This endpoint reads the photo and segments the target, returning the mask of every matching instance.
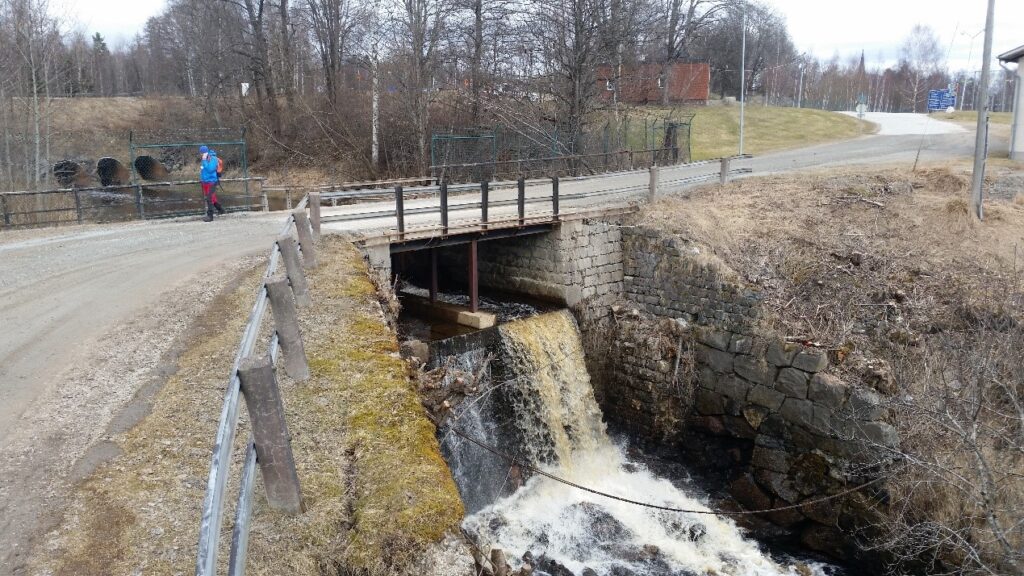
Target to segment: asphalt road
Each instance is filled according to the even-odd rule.
[[[734,176],[746,177],[802,170],[854,165],[878,167],[901,165],[911,168],[915,162],[926,163],[943,162],[972,155],[975,136],[957,125],[930,119],[922,115],[874,114],[871,119],[881,123],[881,134],[870,135],[850,140],[779,152],[732,162],[732,169],[750,169],[749,173]],[[643,198],[647,194],[649,175],[645,169],[630,172],[582,178],[564,178],[559,182],[560,211],[603,206],[621,206]],[[397,227],[394,199],[389,199],[324,209],[325,229],[374,235]],[[694,166],[660,168],[659,194],[673,194],[700,183],[693,179],[709,177],[702,182],[718,180],[719,163]],[[435,194],[405,201],[407,231],[436,228],[441,225],[439,195]],[[476,223],[480,221],[480,194],[476,187],[464,192],[452,188],[449,199],[449,225]],[[516,188],[509,182],[493,184],[490,194],[488,218],[492,221],[517,217]],[[526,213],[537,217],[552,214],[552,185],[547,181],[528,181],[526,192]],[[993,137],[990,148],[992,152],[1005,151],[1006,142]]]

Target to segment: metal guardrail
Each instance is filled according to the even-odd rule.
[[[0,228],[11,228],[79,223],[87,221],[105,221],[165,218],[205,213],[205,203],[198,189],[190,189],[199,184],[198,180],[169,182],[148,182],[132,184],[28,191],[0,192]],[[249,193],[235,194],[219,189],[218,194],[228,212],[249,211],[263,207],[254,200],[259,197]],[[265,178],[223,178],[220,183],[229,184],[242,183],[247,191],[250,183],[262,183]]]
[[[239,375],[240,362],[254,352],[269,301],[266,283],[276,272],[282,253],[276,242],[271,250],[268,264],[263,276],[263,281],[243,332],[231,370],[216,436],[203,506],[195,575],[200,576],[213,576],[216,572],[217,556],[221,524],[224,510],[224,495],[228,481],[232,450],[238,423],[241,382]],[[251,432],[247,441],[230,551],[228,574],[234,576],[244,575],[256,462],[256,448]],[[275,330],[268,343],[272,362],[276,361],[279,348],[279,338]],[[279,235],[290,235],[293,219],[290,214]],[[301,201],[296,209],[304,209],[308,203],[308,196]]]
[[[487,182],[487,193],[500,189],[517,188],[517,199],[491,200],[483,193],[483,184],[444,184],[404,189],[400,186],[390,190],[327,193],[322,196],[323,200],[338,198],[351,198],[355,195],[360,198],[395,198],[395,208],[389,209],[323,216],[323,222],[337,222],[396,218],[399,236],[405,232],[404,225],[406,216],[440,213],[443,229],[452,212],[479,209],[481,213],[480,223],[487,224],[487,208],[519,206],[520,219],[524,219],[525,205],[543,202],[551,204],[551,217],[560,216],[559,203],[589,198],[618,196],[627,201],[631,195],[649,195],[649,183],[571,193],[560,193],[557,188],[561,182],[576,182],[601,179],[616,176],[646,174],[648,170],[633,170],[594,175],[563,178],[537,179]],[[751,173],[751,168],[730,168],[730,161],[751,158],[750,154],[706,160],[671,166],[672,169],[687,168],[718,164],[722,169],[704,174],[661,180],[658,187],[667,187],[701,183]],[[438,206],[426,206],[406,208],[404,204],[409,197],[422,197],[429,195],[441,195],[442,199]],[[476,191],[481,192],[479,201],[448,203],[452,193],[459,193],[460,197]],[[552,184],[550,194],[526,196],[526,186],[548,185]]]

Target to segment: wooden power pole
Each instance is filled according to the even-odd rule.
[[[979,103],[977,107],[978,112],[972,181],[971,200],[972,213],[980,220],[984,219],[983,206],[983,184],[986,158],[987,154],[988,122],[990,104],[989,89],[994,19],[994,0],[988,0],[983,57],[983,63],[978,94]]]

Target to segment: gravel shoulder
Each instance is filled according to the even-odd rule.
[[[60,520],[72,485],[118,451],[109,436],[129,427],[147,411],[149,399],[172,371],[193,322],[206,311],[215,297],[256,261],[253,255],[265,253],[279,225],[280,215],[274,218],[234,216],[210,225],[191,220],[19,231],[0,235],[0,389],[4,402],[0,404],[0,574],[18,573],[33,539]]]

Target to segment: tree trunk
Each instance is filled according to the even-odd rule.
[[[294,104],[294,91],[293,87],[294,81],[294,69],[292,60],[291,39],[289,32],[289,17],[288,10],[289,4],[288,0],[280,0],[279,5],[279,10],[281,22],[282,64],[283,76],[285,80],[284,88],[287,101],[290,106]]]
[[[472,122],[476,125],[480,124],[482,70],[483,42],[483,0],[474,0],[473,6],[474,16],[473,49],[471,59],[471,92],[472,96],[471,109]]]

